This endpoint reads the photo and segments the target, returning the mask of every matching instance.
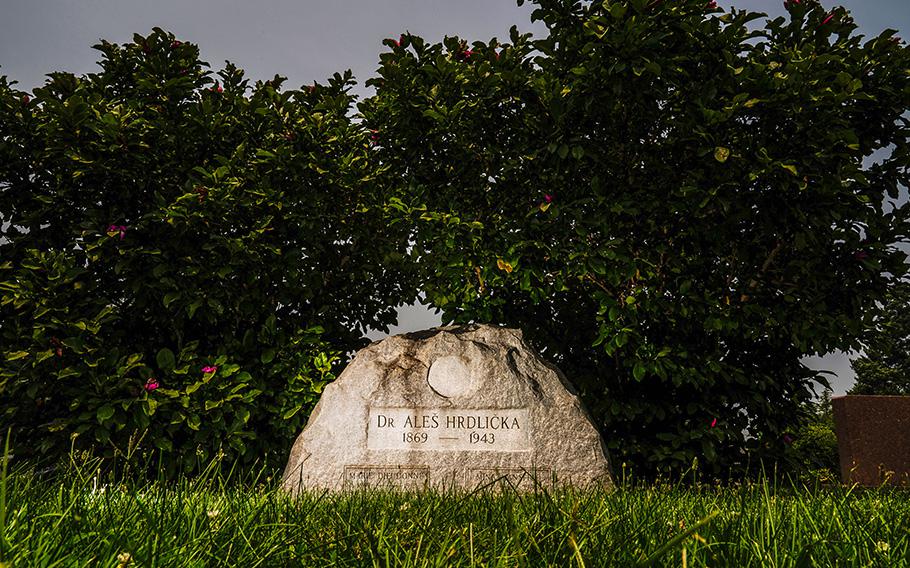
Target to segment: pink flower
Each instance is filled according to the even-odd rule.
[[[211,89],[211,91],[217,93],[221,93],[223,92],[223,88],[221,87],[219,83],[215,83],[215,84]]]
[[[711,10],[717,9],[717,4],[715,0],[712,0],[707,4],[707,8]]]
[[[151,392],[159,388],[159,383],[154,377],[150,377],[145,383],[144,387],[147,392]]]
[[[206,374],[213,373],[217,372],[218,368],[217,366],[203,366],[201,370],[202,372]]]
[[[28,95],[24,95],[21,97],[21,101],[23,105],[28,105],[30,101],[30,97]]]
[[[127,227],[122,225],[112,225],[114,224],[108,226],[107,232],[108,236],[112,237],[118,234],[121,241],[125,238],[125,234],[127,230]]]
[[[182,42],[178,40],[172,41],[171,48],[176,48],[181,46],[182,44]]]
[[[861,261],[867,259],[869,256],[868,252],[861,250],[856,252],[853,255],[854,259]]]
[[[391,43],[394,47],[400,47],[401,42],[400,38],[399,40],[391,39],[393,38],[388,38],[387,41]]]
[[[378,133],[379,131],[375,129],[371,129],[370,132],[371,132],[370,139],[374,141],[378,141],[379,139],[379,135]]]
[[[835,16],[835,12],[833,11],[828,14],[828,16],[821,22],[820,26],[823,26],[830,22],[834,17]]]
[[[713,428],[716,427],[717,423],[717,419],[715,416],[711,421],[709,425],[709,428]]]
[[[544,197],[544,201],[547,203],[552,203],[554,199],[554,196],[550,194],[545,194]]]

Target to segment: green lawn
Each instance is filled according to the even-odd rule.
[[[132,482],[98,486],[89,467],[68,467],[51,475],[13,467],[0,482],[0,565],[20,567],[83,566],[631,566],[641,563],[665,566],[910,566],[910,493],[896,490],[807,489],[764,482],[719,486],[627,483],[612,492],[589,491],[524,494],[482,491],[470,495],[427,493],[408,495],[375,492],[330,496],[309,495],[294,502],[277,489],[276,479],[234,479],[211,475],[169,484]]]

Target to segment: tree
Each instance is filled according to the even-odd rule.
[[[882,313],[876,318],[865,341],[864,355],[851,361],[851,365],[856,374],[856,382],[849,394],[880,395],[910,395],[910,282],[904,281],[895,285],[887,292]]]
[[[198,48],[158,29],[125,45],[101,42],[101,71],[82,77],[56,72],[32,97],[0,79],[0,427],[12,427],[17,455],[61,459],[75,445],[110,457],[139,442],[140,451],[159,449],[168,471],[191,470],[217,453],[279,464],[342,355],[364,344],[366,328],[384,328],[395,319],[395,306],[411,297],[399,264],[407,242],[370,212],[380,188],[373,183],[368,134],[351,120],[351,73],[299,90],[282,90],[282,77],[253,85],[230,63],[214,76],[200,59]]]
[[[856,347],[885,290],[907,270],[905,254],[894,244],[907,238],[907,206],[890,203],[908,181],[908,121],[910,52],[888,31],[864,43],[844,9],[826,10],[812,0],[788,3],[789,19],[779,18],[752,29],[761,14],[735,10],[725,13],[705,0],[611,0],[600,2],[537,0],[533,18],[545,22],[549,35],[536,40],[513,29],[508,44],[447,39],[439,44],[406,34],[381,55],[375,96],[359,105],[366,124],[377,132],[379,160],[398,193],[387,209],[392,221],[413,226],[410,241],[428,303],[442,310],[446,321],[496,322],[521,327],[529,340],[567,373],[597,417],[610,449],[643,471],[687,466],[695,456],[719,469],[744,460],[744,451],[775,456],[784,452],[783,434],[799,421],[818,375],[800,362],[803,356]],[[882,150],[886,157],[869,166],[863,161]]]

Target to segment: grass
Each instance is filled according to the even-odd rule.
[[[4,460],[0,489],[0,567],[104,566],[109,567],[144,566],[585,566],[910,566],[910,493],[894,490],[779,486],[771,481],[716,486],[626,482],[614,491],[561,491],[532,494],[481,491],[471,494],[361,492],[338,495],[308,495],[293,501],[277,488],[277,480],[265,477],[243,478],[212,473],[174,483],[129,481],[101,486],[92,464],[70,464],[49,475],[24,466],[7,471]]]

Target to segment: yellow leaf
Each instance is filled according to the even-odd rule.
[[[753,98],[742,104],[746,108],[751,108],[760,102],[760,99]]]
[[[731,152],[729,148],[718,146],[715,150],[714,157],[718,162],[723,163],[729,158]]]
[[[541,212],[546,212],[550,206],[552,204],[544,202],[539,205],[539,208]]]
[[[500,259],[497,260],[497,266],[500,270],[504,270],[508,273],[512,273],[513,269],[512,265],[505,261],[500,258]]]
[[[11,361],[17,360],[28,356],[30,352],[26,351],[16,351],[7,353],[6,360]],[[511,272],[511,266],[508,271]]]

